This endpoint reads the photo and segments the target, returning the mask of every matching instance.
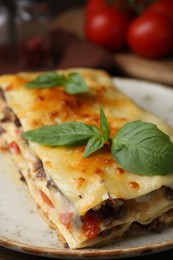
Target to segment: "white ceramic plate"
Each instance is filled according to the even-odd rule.
[[[33,204],[28,194],[26,185],[20,181],[19,181],[17,169],[8,155],[2,152],[0,155],[0,245],[8,247],[12,249],[33,254],[46,255],[50,257],[56,257],[69,259],[74,258],[93,258],[97,257],[100,259],[116,258],[140,255],[147,253],[162,251],[169,248],[173,248],[173,227],[166,229],[160,234],[152,234],[130,239],[130,238],[112,245],[103,248],[85,249],[76,250],[64,249],[58,240],[54,231],[50,230],[40,217],[35,212]],[[121,90],[127,94],[137,102],[138,104],[160,116],[173,126],[173,90],[161,85],[151,83],[142,81],[116,78],[115,82]],[[10,171],[11,167],[13,167],[14,171]]]

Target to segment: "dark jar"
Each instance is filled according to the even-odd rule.
[[[39,68],[46,67],[51,65],[50,41],[49,28],[49,15],[47,3],[45,1],[31,0],[16,0],[16,12],[15,23],[17,40],[19,53],[19,57],[20,63],[23,67],[30,68]]]

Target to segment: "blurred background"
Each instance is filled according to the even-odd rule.
[[[87,67],[103,69],[107,70],[112,76],[130,77],[143,79],[163,83],[169,86],[173,86],[173,0],[62,0],[0,0],[0,74],[9,73],[13,73],[21,71],[35,71],[52,70],[61,68],[76,67]]]

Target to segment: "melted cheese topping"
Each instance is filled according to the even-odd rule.
[[[62,87],[57,87],[49,89],[28,89],[24,87],[25,83],[35,78],[37,74],[24,73],[16,75],[8,75],[0,77],[0,84],[4,91],[8,106],[11,107],[20,120],[24,131],[36,128],[45,125],[57,124],[68,121],[78,121],[93,125],[99,126],[99,109],[101,104],[109,121],[112,136],[126,121],[139,120],[155,123],[160,129],[166,133],[173,139],[173,130],[164,122],[157,117],[147,112],[140,108],[129,98],[117,90],[109,76],[105,72],[86,69],[76,69],[74,70],[67,70],[62,73],[79,72],[86,81],[89,87],[89,92],[84,94],[72,95],[65,93]],[[65,196],[74,204],[80,215],[84,215],[88,210],[96,206],[105,200],[110,197],[114,198],[133,199],[151,192],[158,189],[162,186],[173,186],[173,175],[149,177],[135,174],[122,170],[113,158],[108,147],[105,147],[99,151],[84,159],[82,157],[84,147],[77,147],[73,148],[61,147],[52,148],[29,142],[32,152],[42,160],[46,174],[52,177],[58,187]]]

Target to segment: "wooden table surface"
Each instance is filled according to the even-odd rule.
[[[11,250],[10,250],[6,248],[0,247],[0,260],[17,260],[21,259],[30,260],[44,260],[45,258],[37,256],[30,255],[21,253]]]

